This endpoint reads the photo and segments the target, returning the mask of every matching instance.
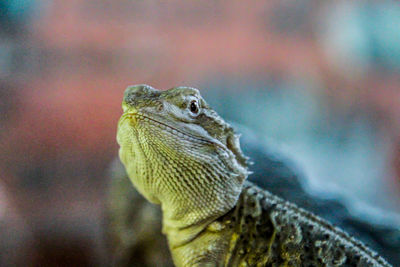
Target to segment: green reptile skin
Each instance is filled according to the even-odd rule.
[[[179,87],[161,91],[146,85],[138,85],[126,88],[122,105],[124,112],[118,124],[117,139],[120,146],[119,155],[133,184],[143,196],[151,202],[161,205],[163,216],[163,232],[167,237],[170,250],[176,266],[390,266],[384,259],[342,231],[314,215],[265,191],[246,181],[247,173],[247,159],[241,152],[238,136],[228,124],[211,109],[200,95],[197,89],[186,87]]]

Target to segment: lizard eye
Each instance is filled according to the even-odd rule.
[[[191,112],[196,115],[199,113],[199,109],[198,102],[196,100],[192,100],[194,101],[191,101],[189,107]]]

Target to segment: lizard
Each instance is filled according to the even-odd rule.
[[[392,266],[375,252],[343,231],[324,220],[262,189],[247,181],[249,160],[241,151],[239,139],[240,135],[211,108],[201,96],[198,89],[190,87],[176,87],[166,90],[159,90],[147,85],[136,85],[127,87],[124,93],[122,104],[123,113],[118,123],[117,140],[119,147],[119,156],[133,185],[150,202],[161,205],[162,215],[162,231],[166,236],[175,266]]]

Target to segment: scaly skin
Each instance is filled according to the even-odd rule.
[[[239,136],[234,134],[233,128],[221,118],[206,103],[201,97],[197,89],[186,87],[173,88],[166,91],[160,91],[146,85],[138,85],[126,88],[122,105],[124,112],[118,124],[117,140],[120,146],[119,155],[131,180],[140,193],[151,202],[161,205],[163,213],[163,232],[167,237],[174,262],[177,266],[390,266],[387,262],[362,244],[318,217],[295,206],[245,181],[248,174],[247,167],[247,158],[242,154],[239,143]]]

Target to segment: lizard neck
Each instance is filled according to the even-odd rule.
[[[225,256],[227,243],[228,238],[222,238],[228,231],[224,227],[220,227],[216,220],[233,209],[237,202],[242,188],[242,182],[231,177],[215,176],[210,184],[196,183],[195,185],[198,196],[191,195],[184,191],[177,194],[165,194],[161,200],[161,204],[163,215],[163,232],[167,237],[171,253],[176,266],[210,266],[215,266],[215,262],[220,262]]]
[[[176,194],[171,193],[165,194],[161,200],[161,204],[163,215],[163,233],[167,236],[170,247],[175,248],[187,245],[202,233],[203,230],[205,229],[218,218],[222,216],[232,209],[236,204],[242,189],[242,183],[240,180],[218,176],[209,184],[196,184],[196,189],[198,196],[189,195],[185,190]]]
[[[136,145],[120,146],[120,156],[135,187],[150,201],[161,205],[163,213],[163,233],[167,235],[170,247],[179,247],[191,241],[215,219],[225,214],[235,206],[241,192],[243,183],[248,174],[246,167],[235,160],[235,155],[229,150],[214,143],[194,143],[189,139],[181,138],[179,142],[169,136],[163,142],[159,142],[153,135],[161,132],[153,129],[140,132],[130,138]],[[193,149],[198,146],[202,153]]]

